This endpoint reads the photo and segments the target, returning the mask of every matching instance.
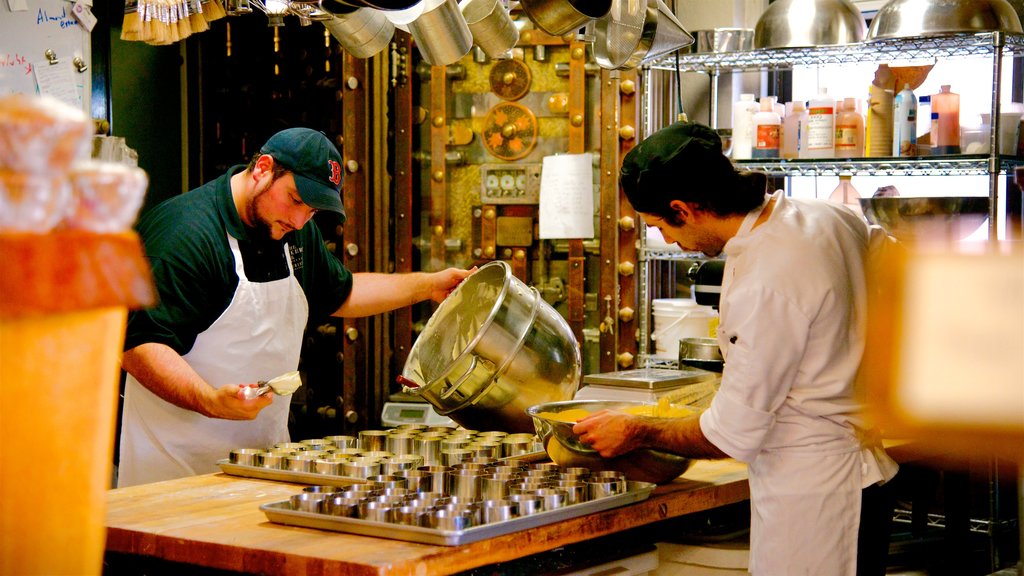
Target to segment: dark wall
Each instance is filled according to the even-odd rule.
[[[120,40],[123,15],[123,2],[110,2],[106,19],[109,24],[109,62],[96,64],[107,69],[105,83],[109,91],[110,134],[125,138],[127,145],[137,151],[139,164],[147,173],[150,179],[144,210],[167,198],[183,192],[181,90],[182,84],[180,77],[182,69],[181,47],[177,44],[166,46],[152,46],[142,42]]]

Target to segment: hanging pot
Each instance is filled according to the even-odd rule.
[[[424,0],[422,13],[408,24],[408,29],[425,61],[434,66],[444,66],[456,62],[468,53],[473,44],[473,38],[465,19],[460,11],[456,0]]]
[[[394,27],[382,12],[367,8],[361,8],[353,12],[346,14],[335,15],[331,20],[321,21],[330,33],[342,46],[348,53],[358,58],[368,58],[377,54],[387,47],[394,33]]]
[[[611,8],[612,0],[521,0],[520,5],[531,21],[539,28],[551,35],[560,36],[581,27],[591,20],[605,16]]]
[[[495,58],[503,57],[515,46],[519,38],[519,33],[503,4],[500,0],[463,0],[459,6],[470,30],[475,44],[481,48],[488,57]]]

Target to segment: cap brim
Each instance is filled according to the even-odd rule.
[[[312,179],[293,173],[295,184],[300,196],[304,203],[315,209],[332,211],[341,214],[344,218],[346,215],[345,210],[339,192],[335,189],[319,183]]]

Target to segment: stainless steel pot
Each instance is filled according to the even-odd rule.
[[[434,66],[442,66],[452,64],[467,54],[473,45],[473,36],[455,0],[425,0],[422,13],[408,24],[408,29],[425,61]]]
[[[533,289],[515,277],[507,263],[496,261],[483,266],[461,284],[437,309],[414,344],[403,370],[402,379],[414,382],[417,387],[407,387],[407,391],[420,396],[443,414],[467,428],[529,433],[534,431],[533,421],[525,410],[534,404],[571,399],[581,380],[581,363],[579,347],[567,322]]]
[[[368,58],[374,56],[388,46],[394,32],[394,27],[381,11],[368,8],[361,8],[349,13],[336,15],[330,19],[322,22],[330,33],[342,46],[348,53],[358,58]]]
[[[716,372],[722,372],[724,368],[724,360],[716,338],[684,338],[679,340],[679,354],[678,361],[681,366],[688,366]]]
[[[605,16],[611,8],[612,0],[520,0],[520,6],[530,19],[536,26],[549,34],[560,36],[581,27],[591,20]]]
[[[488,57],[495,58],[502,57],[515,46],[519,38],[519,33],[503,4],[498,0],[464,0],[459,6],[470,30],[474,41],[484,52]]]

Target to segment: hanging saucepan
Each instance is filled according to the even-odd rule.
[[[633,69],[645,61],[674,51],[693,43],[694,39],[682,26],[665,4],[660,0],[613,0],[611,8],[607,15],[595,21],[594,31],[595,35],[594,48],[595,57],[600,67],[607,69]]]
[[[504,58],[519,40],[519,32],[503,4],[500,0],[463,0],[458,4],[471,32],[475,44],[481,48],[489,58]]]
[[[368,58],[377,54],[387,47],[394,33],[394,27],[381,11],[368,8],[361,8],[351,13],[335,15],[331,20],[321,21],[329,32],[342,46],[348,53],[358,58]]]
[[[612,0],[520,0],[520,6],[535,25],[549,34],[560,36],[583,26],[591,20],[605,16],[611,7]]]
[[[473,44],[473,36],[455,0],[423,0],[421,14],[408,24],[408,30],[425,61],[434,66],[444,66],[456,62],[468,53]]]

